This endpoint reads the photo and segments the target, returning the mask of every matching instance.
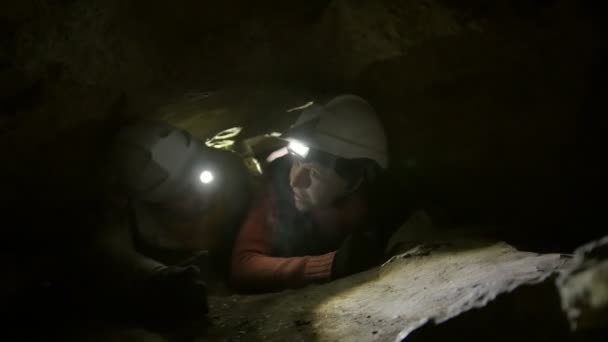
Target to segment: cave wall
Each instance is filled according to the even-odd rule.
[[[290,1],[278,3],[271,1],[158,1],[40,0],[36,1],[4,1],[0,6],[2,45],[0,56],[1,150],[12,173],[4,189],[22,194],[13,177],[36,178],[31,165],[56,179],[55,187],[69,185],[71,199],[77,199],[83,186],[75,180],[94,179],[89,172],[105,136],[102,128],[109,118],[126,113],[146,116],[175,117],[175,123],[200,131],[199,136],[238,124],[279,129],[293,119],[283,110],[309,98],[324,99],[337,92],[352,91],[368,98],[377,108],[388,130],[394,171],[416,194],[439,223],[514,224],[532,240],[547,242],[548,249],[573,247],[600,234],[591,220],[598,208],[589,199],[588,190],[597,191],[601,174],[598,144],[601,140],[600,124],[592,114],[605,93],[602,80],[604,43],[599,34],[601,8],[593,3],[564,0],[523,1],[381,0]],[[214,95],[194,110],[172,115],[165,110],[191,92]],[[58,195],[51,185],[43,197],[47,200]],[[196,116],[199,110],[216,113],[212,116]],[[41,190],[30,185],[34,198]],[[579,236],[573,239],[568,232],[575,230]]]

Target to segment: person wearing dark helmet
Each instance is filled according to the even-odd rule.
[[[122,128],[116,139],[116,150],[113,165],[115,189],[114,204],[95,242],[96,260],[102,262],[100,274],[106,277],[102,283],[107,284],[123,297],[125,304],[138,308],[139,312],[133,315],[156,320],[155,324],[169,324],[172,319],[181,320],[185,317],[198,317],[207,313],[206,290],[204,273],[210,269],[218,275],[227,274],[231,247],[242,217],[247,211],[250,192],[248,174],[242,161],[236,154],[207,147],[204,143],[194,138],[187,132],[163,122],[142,120]]]
[[[386,140],[384,130],[373,108],[363,99],[354,95],[341,95],[322,105],[314,104],[306,108],[284,136],[289,145],[271,156],[277,158],[268,165],[268,183],[265,190],[254,203],[238,235],[232,255],[231,283],[236,289],[247,292],[265,292],[300,287],[346,276],[366,269],[382,260],[384,243],[388,237],[376,225],[370,203],[370,190],[388,163]]]

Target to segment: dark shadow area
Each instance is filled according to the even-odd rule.
[[[466,312],[446,322],[438,324],[429,323],[411,333],[404,341],[436,341],[455,340],[486,341],[538,341],[539,339],[555,341],[575,341],[574,336],[570,333],[568,323],[561,311],[560,299],[553,283],[549,280],[537,285],[522,286],[510,293],[500,295],[488,306]]]
[[[553,32],[522,24],[519,29],[530,28],[525,34],[527,40],[515,40],[505,32],[495,35],[472,33],[438,39],[418,46],[405,55],[375,63],[361,73],[357,89],[378,104],[392,139],[393,167],[400,171],[401,181],[411,184],[417,191],[417,199],[440,226],[472,225],[504,228],[500,231],[478,232],[508,241],[523,249],[541,252],[567,252],[603,234],[601,211],[597,197],[605,186],[605,181],[599,175],[606,170],[604,158],[599,158],[606,121],[599,113],[605,111],[606,48],[589,46],[594,31],[581,31],[585,38],[571,36],[566,38],[558,32],[569,29],[555,26]],[[563,49],[554,48],[555,42],[573,38],[573,45]]]

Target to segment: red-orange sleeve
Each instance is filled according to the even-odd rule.
[[[268,221],[270,206],[270,199],[267,195],[257,203],[250,211],[238,235],[233,252],[231,266],[231,281],[233,286],[240,290],[249,292],[270,291],[301,287],[313,283],[329,280],[331,276],[331,270],[335,253],[333,252],[317,256],[279,257],[272,256],[273,244],[271,226]]]

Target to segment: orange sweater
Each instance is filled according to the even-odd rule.
[[[271,197],[268,193],[251,209],[245,221],[237,238],[233,252],[231,271],[232,285],[241,290],[254,292],[259,291],[272,291],[305,286],[312,283],[327,281],[331,278],[331,272],[335,251],[320,255],[315,255],[284,257],[273,256],[273,229],[269,219],[273,202]],[[320,227],[327,233],[330,229],[344,237],[358,225],[366,211],[362,209],[361,202],[358,198],[347,206],[339,210],[334,209],[316,216]],[[323,235],[317,238],[324,239]]]

